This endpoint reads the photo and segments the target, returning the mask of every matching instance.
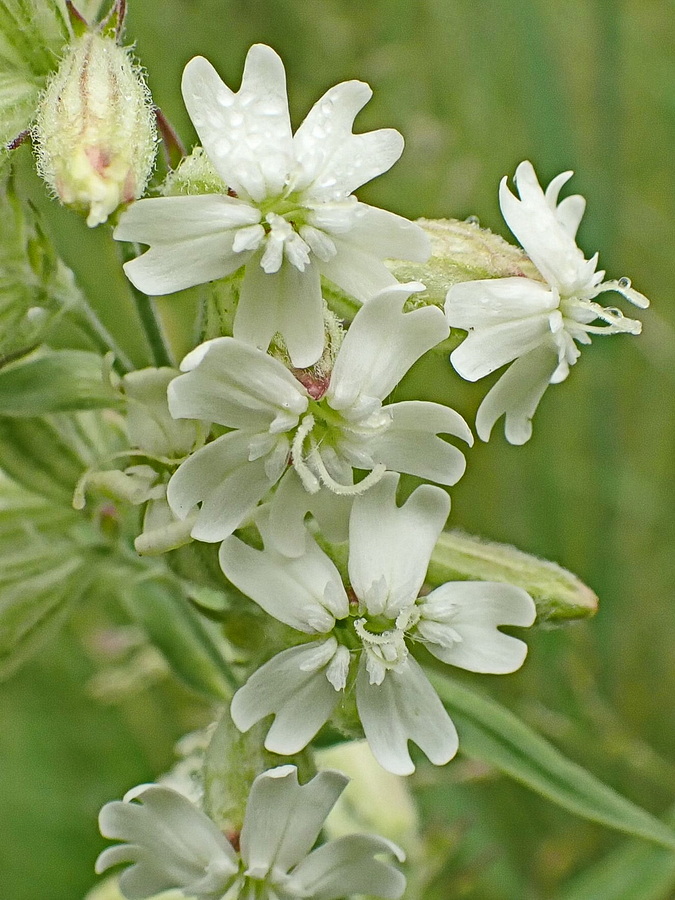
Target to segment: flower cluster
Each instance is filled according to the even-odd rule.
[[[120,876],[120,887],[125,896],[139,900],[176,887],[195,900],[294,900],[335,900],[354,893],[364,893],[388,900],[396,900],[402,896],[406,880],[391,864],[378,858],[383,855],[403,859],[403,852],[388,840],[370,835],[347,835],[312,850],[326,817],[349,781],[339,772],[325,770],[303,785],[299,784],[295,766],[281,766],[259,775],[252,785],[241,832],[227,838],[203,811],[177,791],[158,785],[144,785],[128,793],[124,800],[106,804],[100,812],[100,829],[104,836],[124,842],[104,850],[95,864],[98,873],[122,862],[131,864]]]
[[[352,191],[391,167],[402,151],[402,137],[392,129],[353,135],[353,119],[371,96],[368,86],[356,81],[338,84],[318,101],[294,135],[291,130],[283,65],[273,49],[256,44],[248,54],[239,92],[229,90],[206,59],[190,61],[182,79],[184,100],[203,145],[182,166],[201,166],[208,177],[194,180],[195,191],[139,200],[121,215],[114,237],[150,247],[124,267],[135,287],[153,296],[228,277],[236,304],[231,332],[205,341],[185,355],[178,372],[167,369],[126,377],[129,440],[152,465],[130,467],[122,478],[141,479],[148,510],[137,547],[142,553],[170,550],[189,539],[219,544],[219,565],[227,581],[285,627],[285,645],[266,647],[231,700],[231,721],[244,734],[267,717],[266,750],[288,756],[301,752],[333,718],[364,734],[377,761],[392,774],[411,774],[410,741],[440,766],[457,752],[457,732],[423,667],[451,665],[476,673],[508,674],[522,666],[528,647],[500,626],[530,627],[536,616],[535,604],[524,588],[499,581],[428,581],[431,559],[451,508],[447,490],[465,473],[465,455],[449,438],[473,444],[472,432],[457,411],[437,402],[396,399],[396,388],[412,366],[459,327],[470,333],[450,356],[454,369],[472,381],[512,363],[479,407],[476,430],[485,441],[503,413],[508,441],[521,444],[530,437],[532,415],[548,383],[562,381],[591,333],[638,333],[641,324],[594,302],[599,293],[615,290],[640,307],[648,304],[625,280],[607,282],[574,243],[585,202],[578,195],[557,201],[570,172],[557,176],[544,194],[529,163],[522,163],[515,174],[520,200],[501,182],[500,199],[505,218],[542,277],[507,277],[454,284],[447,293],[444,312],[426,297],[422,283],[399,284],[384,260],[426,261],[430,241],[421,226],[357,201]],[[311,849],[346,780],[336,772],[322,772],[302,786],[292,765],[259,774],[252,787],[241,833],[225,836],[205,813],[167,787],[147,786],[101,812],[101,832],[122,842],[99,857],[99,872],[119,862],[132,863],[120,878],[124,896],[141,899],[174,887],[199,900],[330,900],[353,892],[398,899],[406,881],[382,856],[401,853],[383,838],[351,835]],[[359,307],[347,329],[323,297],[325,285],[341,289]],[[348,540],[348,556],[340,563],[334,547]],[[403,486],[402,474],[433,484]]]

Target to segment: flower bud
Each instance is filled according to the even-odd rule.
[[[156,141],[155,119],[149,92],[138,67],[132,62],[128,49],[118,46],[114,37],[96,31],[87,31],[73,41],[42,96],[33,135],[37,152],[39,172],[62,203],[87,212],[87,223],[91,228],[104,222],[120,204],[134,200],[142,194],[153,167]]]

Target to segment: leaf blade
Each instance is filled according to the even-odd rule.
[[[457,724],[460,737],[460,747],[466,755],[490,765],[572,813],[611,828],[675,850],[675,831],[646,811],[619,794],[582,767],[571,761],[508,710],[496,702],[437,672],[428,674],[442,701]]]

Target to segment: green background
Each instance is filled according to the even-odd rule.
[[[507,446],[497,425],[492,443],[471,450],[467,474],[453,492],[451,524],[556,561],[580,575],[601,597],[597,619],[561,631],[532,633],[527,666],[512,678],[479,680],[565,752],[629,797],[659,815],[672,800],[675,769],[673,742],[675,563],[674,551],[675,327],[672,266],[675,225],[675,4],[670,0],[493,0],[313,0],[129,0],[127,39],[134,41],[154,97],[189,146],[195,140],[178,91],[182,67],[196,53],[210,58],[228,84],[237,87],[247,47],[257,41],[272,44],[286,63],[292,116],[296,125],[321,92],[336,82],[357,77],[370,83],[376,95],[356,122],[358,130],[394,126],[406,136],[406,152],[392,171],[360,191],[359,198],[410,217],[479,217],[482,224],[508,236],[497,206],[497,182],[523,159],[531,159],[544,183],[564,168],[576,170],[571,186],[589,201],[579,240],[588,257],[597,250],[610,278],[626,275],[652,300],[641,337],[596,338],[564,384],[549,389],[536,416],[533,439],[521,448]],[[208,719],[208,710],[158,671],[151,687],[140,681],[131,697],[104,703],[92,699],[89,679],[103,663],[84,639],[92,613],[83,609],[64,636],[0,689],[0,895],[5,900],[78,900],[93,882],[92,861],[102,845],[94,821],[99,805],[169,765],[172,744],[183,731]],[[441,773],[422,766],[415,779],[430,835],[446,834],[450,860],[426,895],[431,900],[532,900],[573,897],[572,880],[625,839],[572,817],[506,780],[458,763]],[[36,181],[30,184],[35,200],[43,209],[55,241],[110,327],[132,347],[138,364],[148,361],[103,229],[89,234],[82,220],[45,199]],[[471,421],[486,388],[460,384],[452,403]],[[644,898],[668,900],[675,888],[662,885]]]

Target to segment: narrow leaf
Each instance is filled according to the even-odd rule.
[[[73,350],[49,351],[21,360],[0,370],[0,416],[31,417],[56,412],[120,406],[120,401],[103,377],[104,360],[95,353]]]
[[[72,557],[57,565],[53,557],[47,561],[48,568],[12,583],[0,585],[0,679],[5,679],[36,653],[48,640],[56,635],[85,588],[87,583],[80,570],[81,560]]]
[[[154,580],[144,579],[128,586],[122,585],[119,591],[119,598],[133,619],[141,624],[150,639],[164,655],[176,675],[191,688],[200,694],[221,701],[229,701],[238,685],[222,652],[214,629],[209,629],[207,625],[190,605],[177,584],[169,580]]]
[[[441,699],[457,724],[462,751],[468,756],[489,764],[574,814],[617,830],[675,849],[675,831],[644,810],[622,796],[577,764],[569,760],[502,705],[435,671],[429,675]]]
[[[558,895],[557,900],[653,900],[664,900],[675,895],[675,856],[671,851],[654,847],[639,841],[626,841],[597,863],[578,876]],[[667,818],[670,824],[675,826],[675,808],[672,808]]]

